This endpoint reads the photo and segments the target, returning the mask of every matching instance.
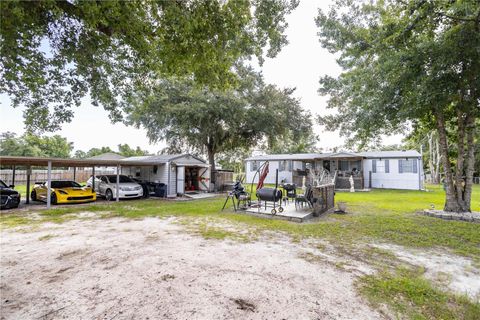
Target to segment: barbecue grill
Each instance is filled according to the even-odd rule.
[[[281,202],[283,194],[281,190],[278,187],[278,169],[276,169],[276,181],[275,188],[262,188],[257,190],[256,194],[259,202],[263,201],[264,203],[265,211],[268,206],[272,208],[271,212],[274,216],[277,212],[277,206],[278,208],[278,212],[283,212],[283,207],[281,206]],[[260,205],[258,207],[260,210]]]
[[[237,209],[246,209],[250,204],[250,195],[249,193],[245,191],[245,189],[242,184],[241,181],[237,181],[234,185],[232,191],[230,191],[228,195],[222,208],[222,210],[224,210],[229,199],[231,199],[233,204],[234,211],[237,211]],[[243,207],[240,207],[241,203],[243,203]],[[237,203],[235,201],[236,199]]]

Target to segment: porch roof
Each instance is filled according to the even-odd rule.
[[[283,160],[306,161],[337,159],[352,159],[379,158],[418,158],[422,156],[417,150],[400,150],[398,151],[379,151],[357,152],[358,153],[350,152],[343,152],[345,151],[330,153],[309,153],[287,154],[275,154],[255,156],[247,158],[246,161],[279,161]]]

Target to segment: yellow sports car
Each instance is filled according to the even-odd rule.
[[[95,201],[96,199],[96,193],[89,187],[85,187],[81,185],[74,181],[52,180],[51,183],[51,204],[64,203],[81,203]],[[32,201],[46,201],[47,197],[47,182],[36,182],[34,187],[31,193],[31,197]]]

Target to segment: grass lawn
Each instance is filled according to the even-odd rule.
[[[266,231],[276,231],[288,234],[295,240],[310,238],[326,240],[345,251],[351,250],[359,243],[368,244],[374,242],[398,244],[407,247],[433,249],[456,254],[470,258],[478,265],[480,261],[480,224],[457,221],[447,221],[418,214],[417,212],[433,205],[440,210],[444,205],[444,192],[440,186],[428,186],[429,192],[397,190],[375,190],[355,193],[343,192],[336,193],[336,201],[346,201],[349,214],[343,215],[333,214],[309,223],[299,224],[281,220],[264,219],[243,214],[236,214],[229,211],[220,212],[225,197],[192,201],[144,200],[82,206],[71,206],[37,211],[38,215],[34,220],[29,211],[20,212],[10,211],[0,216],[0,226],[4,228],[39,223],[43,221],[60,222],[79,218],[73,214],[86,211],[99,213],[100,218],[120,217],[137,218],[156,216],[160,217],[173,216],[180,217],[186,225],[195,219],[199,234],[207,238],[221,239],[228,238],[248,240],[248,236],[239,236],[234,232],[220,228],[214,222],[234,224],[254,235]],[[369,300],[372,304],[386,303],[394,310],[413,319],[458,319],[480,319],[480,305],[467,299],[439,290],[423,277],[422,270],[384,267],[376,275],[363,277],[359,281],[359,289]],[[472,199],[472,210],[480,212],[480,186],[475,185]],[[369,252],[360,252],[367,257]]]
[[[298,224],[285,221],[264,219],[242,214],[236,214],[228,212],[220,212],[224,198],[215,198],[193,201],[144,200],[82,206],[71,206],[39,211],[43,221],[61,222],[70,218],[72,213],[87,211],[100,212],[104,217],[123,216],[121,217],[139,218],[149,216],[167,216],[220,218],[246,225],[260,231],[265,230],[283,231],[298,239],[309,237],[316,237],[343,243],[352,243],[363,239],[390,242],[411,247],[422,247],[426,248],[439,247],[446,248],[457,254],[480,259],[480,228],[478,224],[456,221],[448,221],[416,214],[417,211],[427,208],[434,204],[436,208],[443,208],[444,192],[440,186],[429,186],[429,192],[398,190],[374,190],[370,192],[337,192],[335,202],[342,201],[347,203],[349,214],[343,215],[331,215],[327,218],[310,223]],[[11,211],[0,216],[0,226],[5,227],[27,224],[40,220],[31,220],[28,212],[18,213]],[[472,210],[480,212],[480,186],[476,185],[472,196]]]

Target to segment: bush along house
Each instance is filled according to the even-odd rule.
[[[337,190],[350,189],[350,177],[353,177],[355,190],[359,190],[375,188],[416,190],[422,190],[424,182],[423,164],[421,154],[414,150],[404,150],[400,151],[379,151],[352,153],[348,152],[328,153],[282,154],[263,155],[251,157],[245,160],[246,182],[258,182],[258,173],[255,177],[256,171],[265,161],[269,161],[269,172],[264,183],[275,183],[275,171],[279,169],[279,181],[286,183],[294,183],[301,186],[308,171],[312,170],[329,172]]]

